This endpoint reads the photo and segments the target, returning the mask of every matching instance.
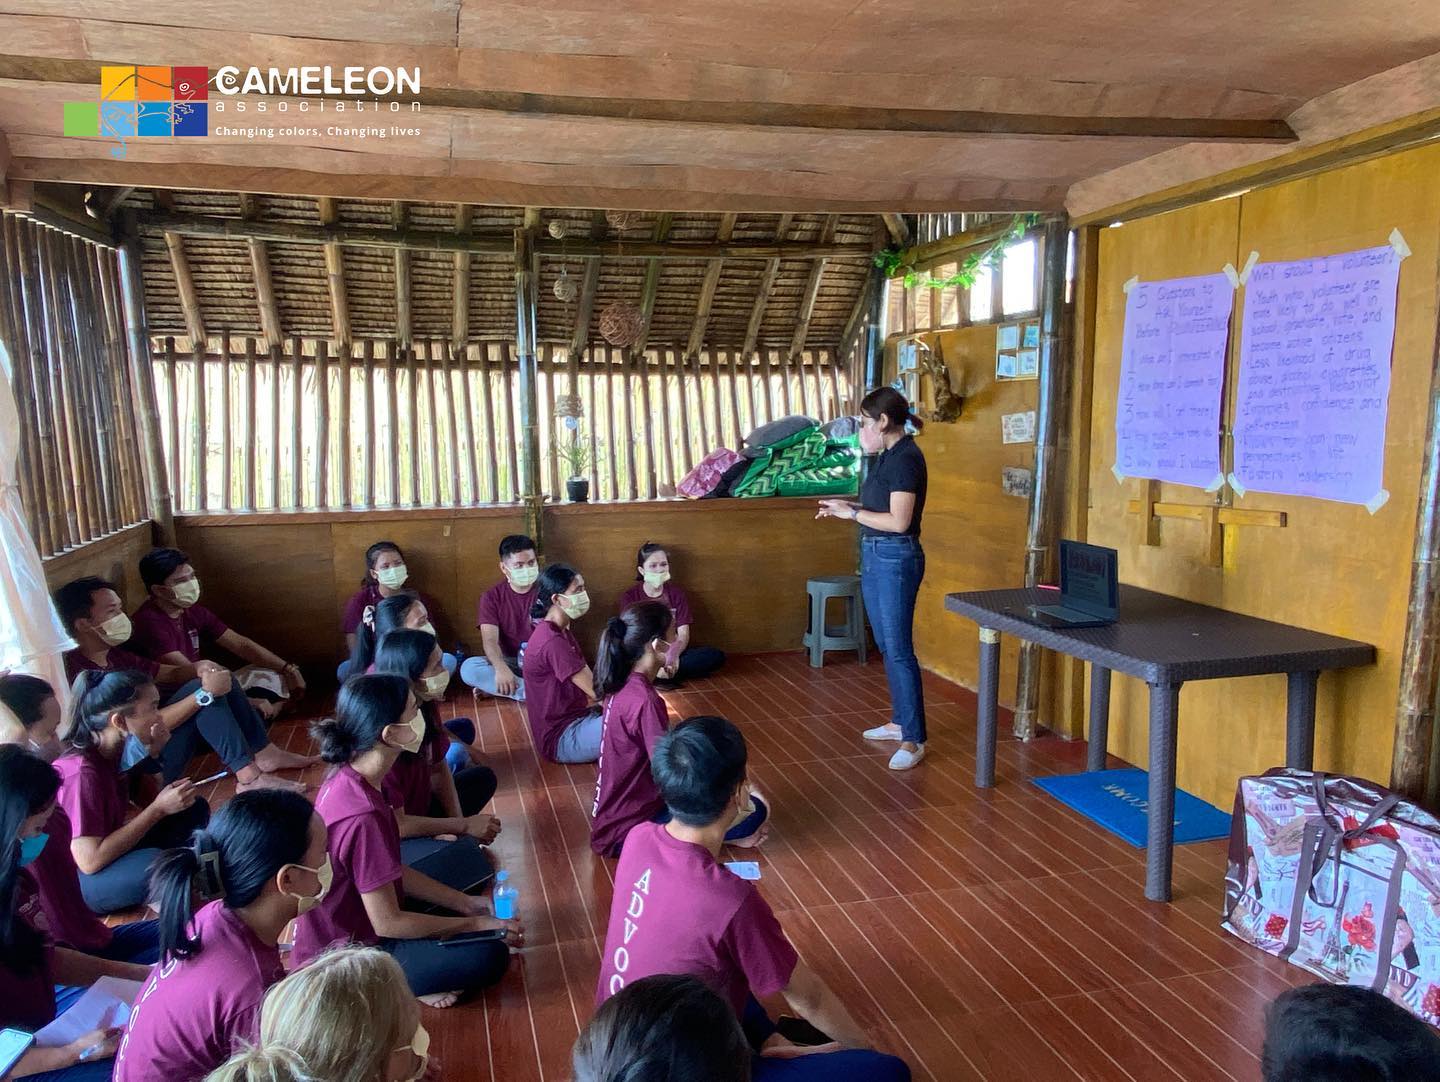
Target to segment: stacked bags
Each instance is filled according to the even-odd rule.
[[[814,419],[794,414],[759,427],[746,438],[744,456],[723,448],[710,453],[676,488],[680,495],[697,500],[726,497],[759,498],[769,496],[830,496],[855,494],[859,472],[858,435],[854,418],[842,418],[822,426]]]

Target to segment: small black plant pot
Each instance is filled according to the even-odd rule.
[[[589,484],[588,478],[571,478],[566,481],[567,496],[570,502],[588,502]]]

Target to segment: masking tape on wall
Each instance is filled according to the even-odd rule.
[[[1228,484],[1237,496],[1244,497],[1247,490],[1240,482],[1234,472],[1231,472],[1228,477]]]

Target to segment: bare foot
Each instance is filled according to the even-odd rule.
[[[272,744],[258,751],[254,758],[255,766],[263,772],[271,773],[282,770],[303,769],[320,761],[318,756],[301,754],[282,749]]]
[[[256,789],[270,788],[299,793],[306,793],[311,787],[301,782],[279,777],[273,774],[261,773],[255,778],[247,782],[236,782],[236,792],[244,792]]]
[[[417,997],[422,1004],[437,1009],[444,1009],[452,1007],[459,1001],[459,991],[451,991],[421,996]]]

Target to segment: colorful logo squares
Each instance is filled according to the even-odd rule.
[[[65,135],[116,138],[174,136],[203,136],[208,134],[208,68],[200,66],[103,65],[101,71],[98,102],[63,102],[63,131]]]

